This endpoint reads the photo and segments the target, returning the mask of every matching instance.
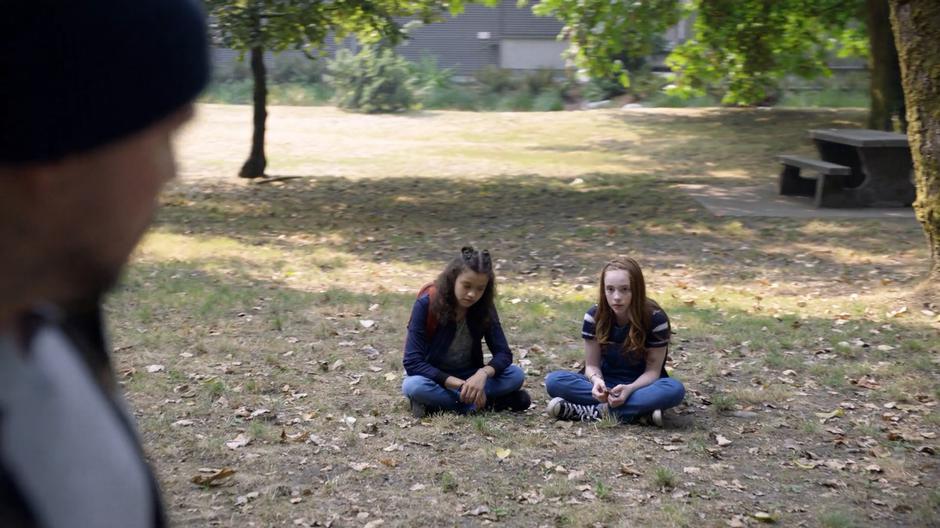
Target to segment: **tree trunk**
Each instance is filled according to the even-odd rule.
[[[264,149],[265,126],[267,114],[266,109],[266,98],[267,94],[265,65],[263,60],[264,50],[261,46],[251,47],[251,66],[254,84],[253,111],[253,132],[251,152],[249,157],[240,170],[239,177],[246,178],[259,178],[265,176],[266,160]]]
[[[870,44],[869,68],[870,74],[870,110],[867,124],[868,128],[880,130],[895,130],[892,121],[896,115],[899,121],[901,133],[905,131],[907,124],[904,105],[904,98],[897,52],[891,27],[889,0],[866,0],[866,10],[867,26]]]
[[[936,287],[940,282],[940,3],[936,0],[891,0],[891,18],[899,56],[909,125],[908,134],[914,165],[917,194],[914,206],[917,217],[924,229],[930,253],[931,263],[928,286]]]

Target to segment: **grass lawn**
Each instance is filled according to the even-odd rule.
[[[122,285],[108,303],[116,366],[161,481],[172,520],[179,526],[662,526],[753,526],[773,521],[782,526],[924,526],[940,524],[938,440],[940,429],[940,307],[908,300],[926,268],[925,240],[917,222],[892,220],[811,220],[714,217],[674,187],[679,183],[752,184],[775,179],[774,153],[811,153],[806,128],[861,125],[862,110],[814,111],[703,109],[526,113],[427,112],[397,116],[354,116],[329,108],[272,107],[268,123],[269,174],[284,178],[258,186],[234,178],[250,147],[250,107],[204,105],[178,140],[181,177],[166,193],[158,220],[137,253]],[[403,331],[416,293],[466,243],[489,248],[498,262],[499,313],[536,404],[524,414],[443,415],[415,421],[400,394]],[[671,316],[676,334],[670,352],[672,373],[688,386],[684,404],[666,415],[666,428],[554,422],[545,415],[544,374],[574,367],[583,358],[579,321],[596,296],[596,273],[608,257],[619,254],[632,255],[644,265],[649,292]],[[205,485],[191,482],[225,467],[236,473]]]

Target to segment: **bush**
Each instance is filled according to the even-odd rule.
[[[429,90],[422,91],[419,97],[422,108],[433,109],[478,110],[478,96],[473,90],[467,87],[459,85],[451,85],[448,87],[436,87]]]
[[[538,94],[532,102],[531,110],[544,112],[545,111],[558,111],[564,109],[564,101],[560,89],[557,88],[544,91]]]
[[[511,71],[499,68],[495,66],[486,66],[476,72],[474,76],[476,81],[480,86],[484,93],[500,94],[515,90],[519,86]]]
[[[422,55],[418,62],[410,63],[411,77],[414,84],[419,91],[430,91],[436,89],[445,89],[453,86],[453,79],[455,72],[453,68],[440,68],[435,57],[428,55]]]
[[[555,80],[555,74],[552,70],[540,69],[526,74],[522,80],[522,85],[531,95],[538,95],[544,92],[555,90],[558,86]]]
[[[415,96],[409,63],[390,49],[370,47],[365,47],[356,55],[344,49],[338,52],[335,59],[329,62],[327,69],[329,73],[328,77],[335,91],[334,100],[339,107],[350,110],[368,113],[387,113],[408,110],[415,105]]]
[[[249,80],[238,80],[240,81],[220,82],[214,82],[209,85],[204,92],[200,95],[199,100],[206,103],[233,104],[251,104],[253,100],[253,81]]]
[[[322,60],[315,60],[303,56],[292,54],[280,54],[275,57],[273,65],[270,70],[269,75],[269,80],[274,83],[322,83],[325,66]]]

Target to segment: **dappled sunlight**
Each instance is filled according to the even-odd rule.
[[[738,180],[750,180],[753,175],[742,169],[720,169],[718,170],[712,170],[706,171],[706,174],[711,177],[719,179]]]
[[[231,237],[168,233],[157,230],[147,236],[135,254],[134,265],[184,265],[223,275],[236,275],[260,281],[272,281],[300,291],[323,291],[337,286],[355,292],[416,291],[416,286],[428,281],[431,276],[428,265],[419,263],[390,265],[383,262],[364,261],[356,255],[331,249],[327,242],[343,242],[337,237],[323,237],[311,239],[306,237],[276,237],[267,244],[248,243]]]

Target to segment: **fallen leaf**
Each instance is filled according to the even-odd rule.
[[[382,519],[376,519],[374,520],[369,522],[364,525],[364,528],[375,528],[384,524],[385,521]]]
[[[233,469],[227,467],[218,470],[209,475],[196,475],[191,480],[194,484],[211,487],[221,485],[221,481],[235,474],[237,472]]]
[[[226,442],[226,446],[234,450],[246,446],[251,443],[252,440],[251,437],[244,433],[240,433],[233,440]]]
[[[360,320],[359,323],[362,327],[367,329],[371,328],[375,325],[375,321],[374,320],[364,319],[365,320]]]
[[[309,439],[310,435],[310,431],[302,431],[297,433],[287,434],[286,430],[282,429],[280,437],[280,443],[286,443],[290,442],[295,443],[304,443]]]
[[[903,306],[901,307],[890,311],[886,313],[886,316],[890,318],[898,317],[908,312],[907,306]]]
[[[394,459],[388,458],[383,458],[379,460],[379,462],[388,467],[394,468],[398,466],[398,461]]]
[[[757,520],[764,523],[776,523],[776,517],[769,513],[759,511],[752,514],[753,517]]]
[[[397,374],[396,374],[392,372],[388,372],[383,376],[386,381],[393,381],[397,378]]]
[[[190,426],[194,424],[193,420],[186,419],[182,419],[176,421],[171,424],[171,426],[178,427],[183,427]]]
[[[882,473],[883,471],[881,467],[879,465],[875,464],[871,464],[866,466],[865,465],[865,470],[872,473]]]
[[[820,417],[820,422],[824,424],[828,421],[836,417],[844,416],[844,411],[841,407],[829,413],[814,413],[819,419]]]
[[[496,456],[500,459],[504,459],[511,455],[511,450],[506,448],[497,448],[496,451]]]
[[[571,471],[567,476],[567,480],[575,480],[580,479],[585,476],[585,471],[583,470],[574,470],[576,471]]]
[[[250,413],[249,418],[252,419],[260,416],[266,414],[270,413],[270,410],[265,408],[260,408]]]
[[[683,468],[683,472],[687,474],[699,474],[701,470],[697,467],[689,466],[691,467],[685,467]]]
[[[426,488],[426,484],[416,483],[410,487],[410,491],[418,491],[422,490]]]
[[[716,444],[722,447],[732,444],[732,441],[725,437],[719,434],[720,435],[716,435]]]
[[[464,515],[478,516],[490,513],[489,507],[482,505],[471,510],[465,511]]]
[[[245,505],[252,500],[253,500],[260,496],[260,493],[256,491],[250,492],[245,495],[236,497],[236,505],[240,506]]]
[[[635,476],[637,477],[642,476],[642,473],[634,468],[631,464],[621,463],[620,468],[620,473],[623,475]]]
[[[352,462],[348,464],[350,468],[357,472],[361,472],[370,467],[376,467],[371,464],[367,462]]]
[[[157,364],[153,364],[146,367],[146,371],[149,373],[154,373],[161,372],[165,370],[165,366],[163,365]]]

